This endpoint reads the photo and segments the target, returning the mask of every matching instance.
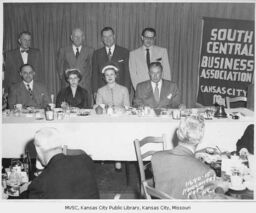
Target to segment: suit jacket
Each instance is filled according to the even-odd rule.
[[[239,151],[243,148],[246,148],[249,152],[250,154],[254,154],[254,124],[249,124],[251,125],[248,125],[242,137],[237,141],[236,146],[236,150],[238,155],[239,155]]]
[[[42,84],[38,82],[34,81],[33,83],[33,87],[32,96],[30,96],[29,92],[26,87],[22,81],[10,87],[10,92],[8,96],[8,105],[10,109],[13,109],[15,104],[22,104],[24,108],[24,106],[31,106],[37,108],[45,108],[47,104],[51,103],[50,98],[48,92],[45,86]]]
[[[172,150],[168,150],[155,153],[152,157],[152,166],[155,184],[155,188],[164,192],[170,195],[175,198],[180,199],[187,199],[193,197],[194,193],[202,192],[205,186],[214,185],[214,181],[216,177],[215,172],[206,165],[199,160],[195,158],[192,151],[183,146],[179,145]]]
[[[6,52],[5,55],[5,71],[4,88],[8,88],[14,84],[19,82],[23,80],[21,80],[20,72],[20,68],[24,63],[20,52],[20,48],[12,50]],[[41,55],[39,49],[30,48],[28,52],[28,59],[27,63],[32,65],[34,68],[36,74],[35,76],[35,80],[36,80],[44,82],[44,73],[42,73],[41,62]]]
[[[66,102],[72,107],[85,108],[89,108],[90,106],[88,100],[88,92],[84,89],[79,86],[77,88],[75,95],[75,97],[73,97],[72,91],[70,87],[71,86],[68,86],[60,91],[57,96],[56,101],[56,107],[61,107],[61,103],[65,101]]]
[[[77,59],[73,50],[72,45],[66,47],[60,48],[58,55],[57,64],[57,68],[61,82],[62,88],[66,87],[68,85],[65,81],[65,70],[68,69],[72,68],[76,68],[80,70],[82,75],[82,78],[80,82],[80,86],[86,89],[88,92],[89,98],[91,102],[91,77],[92,67],[91,63],[93,51],[93,48],[89,47],[83,45],[79,55]]]
[[[149,80],[148,68],[146,60],[146,52],[144,47],[143,46],[130,52],[129,67],[131,78],[132,84],[134,88],[135,89],[138,83],[148,80]],[[168,55],[167,50],[168,49],[157,46],[153,46],[151,50],[150,58],[150,62],[156,62],[158,61],[162,63],[163,69],[163,78],[167,80],[171,80],[171,73]]]
[[[99,194],[97,186],[96,179],[94,173],[94,167],[92,159],[88,155],[84,154],[74,156],[69,156],[62,154],[57,154],[49,161],[46,167],[39,176],[34,179],[31,183],[28,188],[29,194],[29,199],[95,199],[99,198]]]
[[[135,94],[134,105],[135,107],[144,106],[148,106],[152,108],[178,108],[180,104],[180,93],[177,87],[176,83],[166,80],[162,79],[162,86],[160,94],[160,101],[158,102],[155,101],[154,95],[152,87],[151,82],[150,80],[139,83],[137,86]]]
[[[116,80],[117,83],[126,87],[130,93],[131,86],[131,82],[128,63],[129,61],[129,51],[125,48],[115,45],[115,48],[112,56],[111,61],[112,62],[118,66],[119,70],[118,74],[118,78]],[[102,73],[102,69],[109,61],[105,47],[99,49],[94,51],[92,63],[92,83],[93,93],[96,93],[99,88],[103,87],[106,83],[104,80]]]

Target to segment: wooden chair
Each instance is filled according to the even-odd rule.
[[[163,199],[170,199],[170,197],[166,194],[162,192],[160,192],[153,187],[153,175],[151,165],[151,158],[153,154],[157,151],[164,150],[166,147],[166,142],[164,135],[162,136],[164,137],[151,137],[153,136],[146,137],[141,140],[136,139],[134,142],[135,150],[137,158],[139,168],[141,185],[141,196],[145,197],[146,199],[150,199],[153,197]],[[154,144],[158,144],[160,149],[156,150],[150,150],[146,151],[143,153],[142,147],[143,147],[147,145],[151,145]],[[147,172],[148,170],[152,172],[152,177],[150,178],[146,177]]]
[[[233,103],[242,101],[243,102],[247,102],[247,97],[233,97],[235,98],[226,97],[226,106],[229,110],[230,106],[230,103]]]

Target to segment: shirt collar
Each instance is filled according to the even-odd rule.
[[[75,54],[77,50],[76,49],[78,48],[80,54],[82,46],[81,44],[79,47],[77,47],[73,44],[72,43],[72,47]]]
[[[151,51],[153,47],[153,45],[149,47],[147,47],[143,45],[144,46],[142,46],[145,51],[148,49]]]
[[[32,91],[33,89],[33,80],[29,83],[25,82],[24,80],[23,82],[24,84],[27,89],[27,87],[28,83],[29,85]]]
[[[162,85],[162,79],[157,83],[158,85],[159,90],[160,89]],[[155,89],[156,85],[157,84],[151,81],[151,83],[153,90]]]
[[[111,51],[112,56],[113,55],[115,48],[115,44],[114,44],[110,47],[105,46],[106,51],[108,54],[109,51],[109,47]]]

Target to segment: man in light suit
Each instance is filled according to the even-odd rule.
[[[199,116],[188,116],[181,120],[177,130],[178,146],[171,150],[168,150],[157,152],[153,155],[151,160],[154,178],[155,186],[156,189],[166,193],[176,199],[225,199],[227,198],[223,193],[229,189],[226,184],[215,182],[216,176],[215,172],[208,166],[199,160],[195,158],[194,154],[197,146],[202,140],[204,133],[204,128],[205,126],[203,118]]]
[[[42,72],[41,63],[41,58],[39,49],[31,48],[31,42],[32,36],[30,32],[25,31],[20,33],[18,41],[20,47],[16,49],[8,51],[4,54],[5,60],[5,66],[4,81],[3,83],[5,88],[7,89],[14,84],[21,81],[20,76],[20,67],[25,64],[30,64],[35,68],[36,74],[36,80],[38,80],[42,82],[44,82],[44,76]]]
[[[176,84],[176,83],[163,79],[162,80],[163,69],[162,64],[159,62],[152,62],[149,66],[149,71],[148,73],[150,77],[150,80],[145,81],[138,84],[136,90],[135,94],[134,105],[135,107],[144,106],[148,106],[152,108],[176,108],[180,107],[180,93]]]
[[[102,70],[102,68],[106,66],[108,63],[115,64],[116,66],[119,70],[118,74],[117,83],[121,84],[123,86],[127,87],[127,88],[130,93],[131,89],[131,82],[128,62],[129,64],[129,52],[127,49],[115,44],[116,40],[115,34],[114,30],[110,27],[104,27],[101,31],[102,43],[103,41],[104,47],[101,48],[94,51],[92,63],[92,81],[93,93],[95,94],[99,88],[103,87],[106,83],[103,79]]]
[[[33,80],[35,73],[33,66],[29,64],[25,64],[21,67],[20,72],[20,76],[22,77],[22,81],[13,85],[10,87],[10,91],[8,97],[8,105],[10,109],[13,109],[15,104],[22,104],[23,108],[29,107],[33,107],[41,109],[46,107],[46,105],[50,103],[50,98],[48,92],[46,88],[43,84]]]
[[[85,37],[84,33],[81,29],[77,28],[72,31],[71,40],[72,41],[72,45],[65,47],[60,48],[58,55],[57,64],[57,68],[62,88],[66,87],[65,75],[65,71],[68,69],[74,68],[80,70],[80,71],[82,75],[82,79],[80,83],[80,86],[84,88],[88,91],[89,96],[88,99],[90,104],[91,102],[91,77],[92,67],[91,63],[93,51],[93,48],[85,46],[84,43]]]
[[[95,174],[95,168],[92,159],[85,153],[78,155],[64,155],[62,152],[62,147],[63,139],[57,129],[48,127],[38,130],[35,135],[34,143],[40,163],[45,167],[41,174],[32,181],[28,188],[28,195],[29,199],[99,199],[99,194]]]
[[[131,78],[132,83],[134,88],[135,89],[138,83],[145,81],[149,79],[148,72],[148,67],[151,62],[161,62],[163,67],[163,77],[167,80],[171,80],[171,73],[168,56],[167,49],[154,45],[155,40],[156,36],[156,32],[155,29],[151,28],[145,28],[142,32],[141,38],[143,43],[141,47],[130,52],[129,67]]]

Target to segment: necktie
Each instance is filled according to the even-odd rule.
[[[148,47],[146,50],[146,61],[149,68],[150,60],[150,53]]]
[[[32,91],[29,84],[27,84],[27,88],[29,92],[30,96],[32,96]]]
[[[112,57],[111,49],[110,47],[107,55],[108,55],[108,58],[110,62]]]
[[[159,93],[158,83],[156,83],[156,86],[154,92],[154,97],[157,103],[158,101],[159,103],[160,98]]]
[[[79,48],[76,48],[76,58],[78,58],[79,54]]]

